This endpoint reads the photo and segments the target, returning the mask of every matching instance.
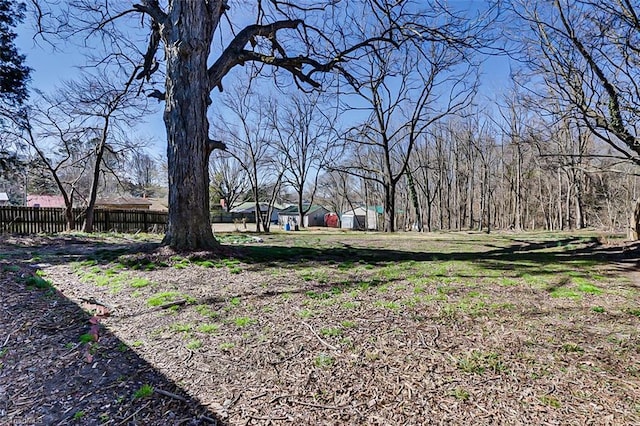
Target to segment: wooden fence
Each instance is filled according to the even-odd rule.
[[[43,233],[54,233],[66,231],[66,222],[63,208],[30,207],[18,206],[0,206],[0,233],[30,234]],[[139,232],[152,232],[161,233],[165,232],[168,219],[168,212],[140,210],[100,209],[94,209],[94,232],[122,232],[126,233]],[[254,214],[223,212],[212,212],[211,217],[212,223],[232,223],[236,221],[240,221],[244,218],[247,223],[255,222]],[[75,230],[81,230],[85,217],[85,208],[74,208],[73,212],[75,220]]]
[[[0,208],[0,233],[32,234],[39,233],[53,233],[66,231],[66,222],[63,208],[26,207],[22,206],[5,206]],[[127,210],[95,209],[94,214],[94,232],[165,232],[168,216],[167,212],[139,210]],[[81,230],[85,217],[85,208],[74,208],[73,212],[75,220],[75,230]]]

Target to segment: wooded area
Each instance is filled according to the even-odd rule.
[[[53,44],[74,44],[89,65],[77,77],[49,93],[35,91],[28,100],[24,90],[17,105],[5,110],[0,150],[5,190],[14,204],[30,191],[62,194],[67,209],[81,204],[92,210],[97,194],[129,193],[133,195],[168,194],[169,216],[165,244],[182,249],[215,249],[219,246],[211,232],[211,206],[220,205],[227,211],[245,200],[256,203],[256,231],[269,232],[269,222],[260,221],[259,204],[297,204],[302,216],[305,206],[320,204],[339,214],[361,206],[381,208],[384,231],[581,229],[587,226],[626,231],[636,239],[640,222],[638,167],[640,160],[638,122],[640,54],[635,47],[640,31],[638,5],[625,1],[604,4],[590,0],[456,2],[376,1],[293,4],[277,0],[236,5],[219,2],[160,3],[156,1],[95,3],[90,0],[77,0],[59,5],[35,1],[32,8],[17,7],[13,15],[31,18],[36,39]],[[146,140],[131,136],[142,118],[157,111],[153,98],[164,104],[166,157],[153,157],[146,151]],[[501,79],[493,88],[486,83],[494,73]],[[256,17],[254,24],[246,25],[245,12]],[[75,229],[74,217],[68,216],[68,228]],[[84,222],[84,231],[92,231],[91,220]]]

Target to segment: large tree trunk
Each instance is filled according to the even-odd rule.
[[[210,221],[208,160],[210,151],[209,146],[207,110],[210,102],[210,90],[207,63],[213,31],[218,23],[207,9],[207,3],[202,1],[173,2],[169,16],[170,23],[162,31],[167,61],[166,72],[166,100],[164,118],[167,131],[169,183],[169,209],[168,226],[163,243],[179,250],[211,249],[220,245],[213,235]]]

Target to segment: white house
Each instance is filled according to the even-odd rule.
[[[8,194],[5,192],[0,192],[0,206],[7,206],[9,205],[9,201]]]

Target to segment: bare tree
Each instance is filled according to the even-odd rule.
[[[593,134],[611,146],[614,156],[640,165],[640,142],[638,138],[640,91],[637,83],[640,79],[640,51],[634,43],[640,33],[639,7],[632,1],[601,2],[593,0],[555,0],[551,2],[513,2],[512,11],[524,22],[529,24],[529,31],[517,30],[528,48],[520,50],[526,54],[521,58],[531,70],[543,76],[550,97],[561,100],[565,113],[579,119]],[[637,240],[640,229],[640,216],[633,215],[631,230]],[[636,211],[640,214],[640,204]]]
[[[263,95],[256,93],[252,85],[238,83],[222,97],[223,107],[219,109],[220,113],[225,115],[227,119],[219,117],[215,120],[217,124],[216,131],[225,138],[228,153],[237,161],[247,177],[255,205],[256,232],[260,232],[261,227],[268,233],[270,226],[270,212],[264,218],[261,214],[261,201],[266,202],[271,210],[279,191],[284,171],[282,159],[278,157],[279,151],[275,148],[274,137],[269,115],[269,105],[275,102]],[[268,194],[260,194],[263,188],[270,188]],[[261,200],[261,195],[267,198]]]
[[[233,209],[236,204],[251,188],[249,177],[242,168],[242,164],[232,155],[227,151],[220,150],[212,154],[210,161],[211,189],[212,201],[214,196],[217,202],[223,202],[223,206],[226,211]]]
[[[127,155],[124,162],[125,168],[122,172],[125,189],[134,196],[143,197],[157,197],[161,181],[160,176],[160,172],[159,161],[142,148],[144,146],[144,142],[134,144],[139,147]]]
[[[33,101],[25,114],[13,117],[14,131],[34,153],[39,162],[51,175],[64,199],[66,210],[67,229],[73,229],[75,225],[72,210],[75,195],[84,196],[86,207],[86,218],[83,228],[86,233],[93,230],[93,211],[103,173],[115,174],[115,162],[123,158],[123,152],[131,150],[131,142],[126,135],[130,125],[138,120],[145,111],[146,100],[131,95],[126,84],[124,90],[111,74],[100,73],[96,75],[85,74],[78,81],[70,81],[51,95],[42,95]],[[86,191],[79,191],[79,186],[83,178],[88,183]]]
[[[405,174],[417,140],[433,123],[461,109],[469,103],[475,91],[477,80],[474,76],[474,66],[469,60],[470,51],[452,48],[452,42],[448,40],[418,38],[409,40],[398,49],[388,49],[368,57],[366,82],[357,92],[359,106],[351,108],[367,111],[368,117],[363,124],[352,128],[346,137],[349,142],[367,147],[357,155],[376,155],[376,162],[360,161],[356,170],[343,168],[362,177],[366,175],[381,185],[384,191],[385,231],[395,232],[396,185]]]
[[[318,186],[318,180],[327,163],[332,163],[336,151],[335,112],[332,117],[326,110],[338,111],[320,99],[317,94],[305,97],[293,94],[288,101],[275,102],[271,104],[271,123],[273,127],[276,147],[280,151],[283,162],[282,167],[284,171],[284,183],[290,186],[296,192],[300,226],[304,228],[304,217],[312,207]],[[308,197],[305,204],[305,194]]]

